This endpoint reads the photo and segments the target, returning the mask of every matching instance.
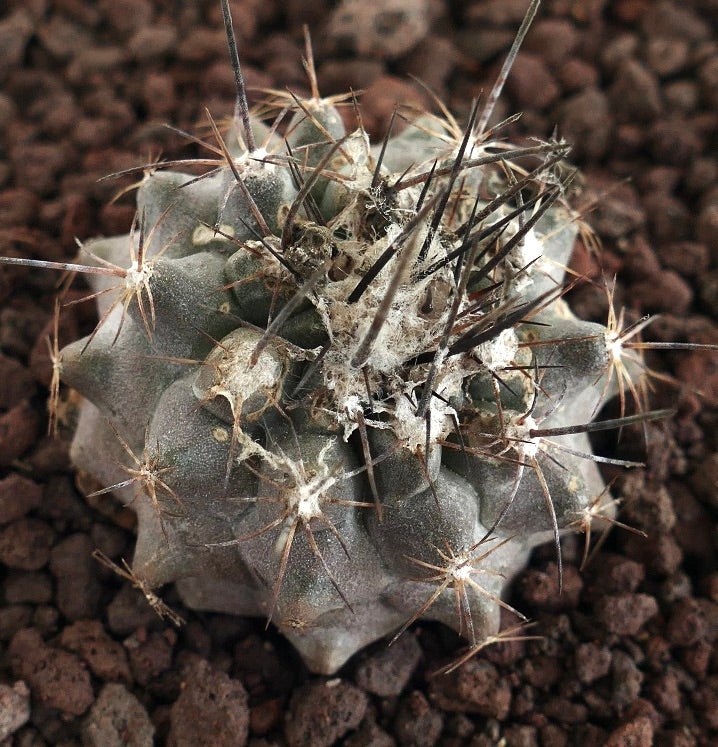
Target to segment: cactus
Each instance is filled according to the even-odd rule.
[[[579,226],[564,198],[566,144],[558,139],[516,148],[486,129],[493,94],[484,110],[475,105],[463,131],[451,117],[423,114],[402,132],[373,147],[363,129],[346,133],[335,99],[297,99],[284,141],[262,122],[250,119],[235,58],[240,93],[237,116],[223,135],[215,125],[208,172],[197,175],[192,161],[146,167],[138,190],[136,222],[128,236],[96,239],[81,246],[78,263],[61,267],[85,272],[101,318],[93,333],[53,354],[57,375],[84,396],[71,454],[74,462],[136,511],[138,535],[131,574],[146,591],[174,581],[187,607],[268,617],[290,639],[313,671],[333,673],[357,650],[422,618],[449,624],[477,648],[497,635],[504,590],[539,542],[559,542],[563,530],[589,527],[591,519],[612,507],[586,435],[591,428],[618,427],[632,418],[591,424],[602,404],[619,391],[637,392],[631,339],[635,331],[578,320],[563,299],[565,270]]]

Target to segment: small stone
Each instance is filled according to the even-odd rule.
[[[689,576],[679,570],[679,571],[671,575],[662,582],[660,588],[659,596],[660,601],[670,604],[683,600],[690,596],[692,592],[692,583]]]
[[[531,32],[527,37],[522,48],[526,51],[539,55],[552,69],[560,67],[565,61],[577,48],[580,42],[580,35],[575,25],[567,19],[555,18],[543,18],[538,20],[532,25]]]
[[[14,522],[0,532],[0,561],[11,568],[28,571],[38,570],[47,564],[50,557],[50,549],[54,540],[55,534],[51,527],[43,521],[31,518],[25,518]]]
[[[614,112],[619,119],[624,121],[651,122],[660,115],[662,108],[658,81],[653,73],[635,59],[628,59],[619,65],[615,81],[608,90]]]
[[[549,723],[540,729],[540,738],[542,747],[567,747],[568,743],[568,736],[567,731],[555,724]]]
[[[668,82],[663,86],[662,90],[666,105],[667,110],[680,114],[686,115],[694,112],[698,105],[700,97],[700,91],[697,83],[693,80],[676,80]]]
[[[621,635],[633,635],[637,634],[646,621],[655,615],[658,611],[658,605],[654,597],[644,594],[634,594],[627,593],[621,594],[607,595],[598,599],[594,607],[595,612],[598,622],[604,626],[609,632]]]
[[[394,734],[400,744],[410,744],[419,747],[432,747],[437,741],[442,731],[443,725],[443,719],[441,713],[430,705],[423,694],[418,691],[414,691],[400,701],[394,724]]]
[[[0,192],[0,223],[5,226],[16,225],[31,225],[40,209],[40,202],[38,196],[30,190],[25,188],[9,188]],[[10,403],[15,404],[18,397],[14,398],[8,393],[3,392],[2,399],[3,407],[8,407]],[[10,392],[17,392],[17,384],[6,380]],[[2,357],[15,364],[20,366],[14,359]],[[2,122],[0,117],[0,127],[2,127]],[[3,365],[13,365],[4,362]]]
[[[674,537],[666,532],[645,538],[636,535],[624,536],[623,541],[623,550],[629,557],[644,563],[647,569],[654,573],[662,575],[671,575],[677,571],[683,559],[683,552]]]
[[[144,687],[172,667],[173,646],[176,640],[176,635],[173,630],[168,630],[163,633],[153,631],[145,638],[138,636],[132,636],[125,641],[125,646],[129,651],[129,660],[132,674],[137,683]]]
[[[249,709],[247,703],[247,694],[241,682],[220,671],[214,670],[206,660],[193,656],[183,672],[183,691],[172,707],[170,715],[170,730],[167,740],[168,747],[188,747],[201,744],[223,744],[244,745],[247,741],[249,722]]]
[[[601,564],[596,564],[591,580],[591,589],[601,593],[613,594],[618,593],[634,592],[645,578],[645,570],[643,565],[622,555],[603,553]]]
[[[34,604],[46,604],[51,601],[53,592],[52,582],[47,574],[35,571],[10,571],[3,584],[4,598],[6,603],[15,604],[25,603]]]
[[[709,253],[705,244],[691,241],[680,241],[661,245],[657,248],[657,253],[663,265],[677,272],[686,277],[700,276],[707,271],[709,264]]]
[[[153,4],[148,0],[100,0],[99,4],[105,21],[114,32],[125,35],[139,28],[146,27],[151,23],[153,14]]]
[[[488,65],[499,55],[509,49],[515,34],[511,31],[498,28],[488,28],[482,24],[468,26],[459,30],[456,40],[459,51],[469,59],[481,65]]]
[[[25,8],[18,8],[0,21],[0,61],[0,81],[4,80],[12,70],[19,66],[26,46],[34,32],[34,23],[30,13]]]
[[[65,73],[69,81],[77,86],[97,76],[106,74],[110,71],[127,63],[127,55],[125,49],[119,46],[106,45],[104,46],[90,46],[81,50],[67,67]]]
[[[662,714],[671,716],[675,716],[681,711],[682,703],[678,678],[674,670],[669,670],[654,677],[647,685],[647,696],[658,711]]]
[[[706,622],[702,615],[700,606],[694,598],[687,598],[679,602],[674,606],[667,628],[667,637],[673,645],[682,646],[690,646],[703,639],[707,632]]]
[[[394,111],[397,105],[406,105],[414,107],[420,110],[426,107],[425,97],[409,82],[390,75],[384,75],[374,81],[362,97],[360,104],[362,117],[365,129],[374,138],[379,138],[385,133]]]
[[[699,195],[707,193],[710,188],[718,182],[718,159],[708,156],[699,156],[690,164],[684,180],[685,186],[690,192]]]
[[[555,721],[566,724],[580,724],[587,722],[588,712],[588,708],[582,703],[574,702],[565,697],[550,697],[543,705],[542,709],[546,716]]]
[[[30,719],[30,692],[23,681],[18,681],[12,686],[5,684],[0,684],[0,740],[4,740],[21,728]]]
[[[611,665],[611,654],[608,648],[592,642],[587,642],[579,645],[576,650],[575,657],[575,663],[578,677],[581,682],[588,684],[607,675],[609,673]]]
[[[199,27],[191,35],[179,41],[174,50],[179,60],[185,63],[201,64],[205,65],[223,53],[226,46],[226,36],[224,30]]]
[[[645,213],[640,203],[638,193],[634,186],[627,184],[616,184],[615,179],[594,172],[586,175],[586,186],[581,200],[590,204],[593,208],[588,217],[592,227],[604,238],[613,239],[625,238],[643,226],[645,222]]]
[[[665,311],[678,314],[686,313],[693,299],[693,292],[691,286],[676,272],[667,270],[647,281],[636,283],[632,288],[632,301],[637,308],[645,312],[654,313]]]
[[[42,488],[36,483],[31,480],[16,473],[11,473],[0,481],[0,524],[7,524],[23,517],[26,513],[39,507],[42,500]]]
[[[63,539],[53,548],[49,567],[57,581],[57,606],[69,620],[76,620],[95,616],[101,593],[101,588],[97,573],[99,564],[91,557],[94,546],[89,536],[83,533],[75,533]]]
[[[661,165],[656,165],[647,170],[641,175],[640,184],[641,190],[646,193],[659,192],[666,194],[674,192],[680,182],[682,175],[681,170],[677,167]]]
[[[526,602],[535,608],[552,612],[562,611],[577,608],[583,586],[583,582],[577,569],[573,566],[567,565],[563,567],[562,580],[562,589],[559,588],[559,577],[557,564],[553,561],[548,563],[545,570],[531,569],[522,574],[518,585],[521,596]]]
[[[41,420],[39,414],[28,401],[22,401],[7,412],[0,414],[0,467],[6,467],[23,454],[36,440],[40,430]]]
[[[713,675],[698,686],[691,696],[691,700],[694,707],[698,712],[699,719],[707,728],[715,730],[718,729],[718,676]]]
[[[639,48],[639,39],[635,34],[625,33],[619,33],[609,39],[602,49],[600,58],[601,66],[608,72],[615,74],[621,64],[633,58],[638,54]]]
[[[639,473],[625,477],[621,491],[625,506],[622,518],[628,523],[647,532],[670,532],[676,524],[677,518],[673,506],[672,497],[665,486],[654,482],[648,481]]]
[[[449,39],[428,33],[406,57],[400,67],[402,73],[420,80],[434,92],[443,91],[459,57],[457,50]]]
[[[268,733],[278,726],[281,720],[283,713],[283,706],[282,701],[278,698],[271,698],[260,703],[252,707],[250,713],[250,730],[253,735],[263,735]]]
[[[608,151],[612,137],[613,119],[607,97],[603,92],[593,88],[589,88],[561,103],[558,109],[558,115],[561,133],[572,146],[572,157],[599,161]]]
[[[571,57],[555,70],[555,74],[562,87],[564,93],[569,93],[589,88],[596,89],[599,85],[599,74],[597,68],[579,57]]]
[[[654,729],[649,719],[645,717],[640,717],[623,725],[612,731],[603,747],[640,747],[653,744]]]
[[[60,638],[60,644],[66,649],[78,654],[88,665],[95,676],[103,680],[114,681],[120,680],[129,687],[132,683],[132,678],[127,657],[126,651],[120,643],[112,639],[105,631],[100,620],[80,620],[63,629]]]
[[[3,383],[0,393],[0,409],[8,409],[20,402],[31,397],[35,394],[36,388],[30,372],[18,361],[0,353],[0,379]]]
[[[13,638],[8,649],[12,669],[15,674],[28,682],[35,698],[46,707],[54,708],[76,716],[81,715],[87,710],[94,700],[90,676],[84,666],[75,655],[46,645],[37,629],[27,628],[18,632]]]
[[[57,60],[65,63],[77,54],[91,43],[92,39],[91,35],[77,23],[58,13],[53,15],[37,29],[37,35],[43,47]]]
[[[414,635],[405,633],[388,647],[384,644],[381,648],[367,657],[358,665],[355,677],[356,684],[363,689],[382,697],[399,696],[415,669],[421,657],[421,649]]]
[[[177,30],[168,24],[164,24],[140,26],[128,40],[127,47],[133,57],[141,62],[145,62],[162,57],[173,51],[177,43]]]
[[[550,656],[536,655],[523,660],[521,667],[522,675],[531,686],[539,690],[546,691],[551,689],[563,676],[563,664],[554,656]]]
[[[160,73],[151,73],[145,78],[142,91],[143,100],[149,116],[158,119],[169,119],[171,116],[176,106],[176,96],[174,80],[171,75]]]
[[[30,623],[32,615],[32,608],[28,605],[5,605],[0,608],[0,640],[9,640],[19,630],[28,626]]]
[[[508,92],[518,109],[545,109],[555,101],[560,96],[560,90],[556,81],[541,57],[527,52],[520,52],[516,58],[506,85]]]
[[[512,697],[510,684],[493,665],[479,658],[472,658],[447,675],[430,679],[429,697],[432,704],[443,710],[476,713],[502,720],[506,718],[509,712]]]
[[[365,718],[357,730],[352,733],[342,742],[342,747],[396,747],[396,741],[383,729],[377,725],[375,721]]]
[[[648,136],[649,146],[656,162],[683,168],[692,162],[704,149],[704,142],[700,134],[689,119],[674,117],[655,122],[649,129]]]
[[[517,724],[509,726],[504,730],[502,744],[510,745],[512,747],[538,747],[539,743],[536,727],[527,725]]]
[[[82,728],[83,744],[87,747],[123,747],[128,744],[137,747],[152,747],[155,729],[145,709],[136,697],[120,683],[108,683],[102,689],[90,712],[83,723]]]
[[[615,708],[622,711],[634,703],[640,693],[644,676],[630,655],[621,650],[617,650],[613,652],[612,669],[612,682],[611,701]]]
[[[336,742],[345,734],[358,726],[364,717],[368,702],[367,697],[361,690],[338,678],[326,681],[322,680],[311,681],[294,692],[291,699],[285,725],[285,736],[290,747],[328,747]]]
[[[712,256],[718,255],[718,204],[707,204],[701,211],[697,219],[696,228],[696,238],[701,242],[706,244],[710,251]]]
[[[649,8],[643,17],[641,23],[642,32],[648,37],[654,38],[659,37],[685,40],[694,44],[712,38],[712,29],[707,19],[701,18],[698,14],[685,4],[671,0],[660,0],[649,4]]]
[[[683,650],[680,657],[681,662],[688,672],[700,680],[704,679],[708,671],[713,650],[713,645],[705,640],[701,640],[693,646]]]
[[[646,52],[646,60],[653,71],[662,78],[680,73],[688,63],[690,48],[688,42],[684,40],[661,37],[655,37],[648,40]]]
[[[369,5],[362,0],[342,0],[332,13],[327,28],[327,39],[334,49],[353,49],[359,56],[383,59],[395,59],[411,50],[429,31],[429,8],[427,0],[377,0]]]

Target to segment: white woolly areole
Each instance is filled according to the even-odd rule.
[[[153,273],[153,269],[150,263],[144,263],[140,269],[137,260],[133,260],[129,268],[127,268],[125,276],[125,284],[128,289],[134,289],[148,282]]]
[[[471,579],[475,572],[475,569],[468,558],[463,553],[452,562],[448,574],[453,580],[460,581],[466,581]]]
[[[368,134],[360,128],[356,130],[346,139],[342,145],[342,151],[347,154],[352,165],[352,176],[354,180],[354,185],[357,190],[366,190],[370,187],[372,178],[372,172],[365,167],[367,155],[370,151],[370,143]],[[341,160],[345,162],[343,156]]]
[[[408,392],[409,396],[398,396],[394,403],[392,426],[392,430],[398,439],[404,443],[406,447],[414,452],[425,449],[427,436],[427,424],[426,417],[417,417],[416,412],[418,403]],[[445,401],[460,389],[460,378],[458,382],[458,390],[456,377],[450,370],[442,381],[440,388],[441,398],[433,396],[430,398],[427,413],[429,420],[429,431],[432,444],[444,438],[450,433],[454,426],[455,409]]]
[[[473,356],[480,361],[487,368],[492,371],[500,370],[511,364],[514,360],[518,352],[519,346],[518,338],[514,329],[510,328],[504,330],[495,338],[480,344],[473,350]]]
[[[533,228],[526,233],[523,239],[510,255],[521,268],[527,265],[543,256],[543,240],[537,236]]]
[[[284,362],[278,351],[271,345],[267,345],[261,353],[255,365],[251,365],[251,359],[261,335],[252,331],[239,329],[222,339],[220,346],[215,347],[206,359],[207,364],[199,373],[194,385],[195,394],[200,398],[221,396],[228,400],[234,416],[248,398],[256,393],[268,393],[274,391],[281,384]]]
[[[609,331],[605,334],[606,346],[609,357],[614,363],[620,361],[624,351],[623,343],[620,332],[613,330],[614,331]]]
[[[540,441],[540,437],[533,437],[529,434],[531,430],[537,428],[537,423],[530,415],[524,415],[518,420],[506,424],[506,436],[511,439],[514,447],[523,458],[534,458],[539,450]]]
[[[524,272],[514,279],[513,284],[514,292],[520,292],[532,285],[536,272],[540,272],[544,263],[543,258],[543,239],[538,236],[532,227],[525,235],[520,243],[509,253],[509,258],[516,269],[521,269],[531,265],[529,272]],[[515,221],[515,229],[519,228],[518,221]]]
[[[262,147],[258,147],[253,152],[245,151],[240,155],[233,158],[233,162],[235,166],[241,169],[245,169],[252,166],[256,167],[257,162],[261,162],[269,171],[273,171],[277,168],[273,163],[264,161],[268,154],[268,151]]]
[[[292,515],[287,518],[290,524],[294,516],[307,524],[312,519],[322,515],[322,497],[328,488],[335,483],[330,476],[330,469],[326,461],[326,454],[333,447],[333,442],[329,441],[319,452],[316,463],[319,473],[310,480],[306,480],[293,462],[291,471],[295,484],[292,488],[288,490],[286,504]]]

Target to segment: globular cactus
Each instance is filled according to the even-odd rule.
[[[188,607],[270,618],[294,644],[313,671],[332,673],[365,644],[395,632],[417,617],[447,623],[478,646],[498,631],[502,592],[538,543],[558,540],[565,527],[586,528],[606,496],[585,431],[604,401],[629,383],[627,337],[620,329],[577,320],[562,298],[564,273],[579,228],[565,202],[562,165],[569,148],[560,140],[513,148],[485,131],[486,117],[476,105],[463,132],[452,119],[423,114],[401,133],[373,148],[362,128],[346,134],[336,102],[316,95],[297,102],[284,141],[260,122],[240,117],[212,146],[216,159],[207,173],[146,168],[138,191],[136,224],[129,235],[94,240],[81,246],[79,262],[97,298],[100,322],[91,336],[66,346],[55,359],[62,380],[85,397],[71,451],[74,462],[136,511],[138,536],[131,572],[148,589],[174,582]]]

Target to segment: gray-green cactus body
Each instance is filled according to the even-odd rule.
[[[564,151],[561,144],[547,144],[544,153],[513,168],[511,147],[502,144],[504,163],[452,171],[462,135],[428,117],[389,141],[381,169],[363,131],[346,135],[337,111],[327,102],[309,101],[288,126],[289,149],[246,153],[230,141],[234,168],[222,163],[206,178],[157,170],[146,173],[138,194],[138,225],[131,236],[95,240],[82,248],[86,263],[111,263],[127,270],[114,277],[92,275],[103,321],[92,340],[80,340],[62,351],[63,378],[87,397],[73,445],[73,459],[138,512],[138,535],[133,571],[151,587],[174,581],[189,607],[271,617],[315,671],[332,673],[363,645],[396,631],[415,613],[451,625],[477,643],[498,631],[501,592],[523,565],[532,547],[570,525],[604,489],[595,465],[575,452],[591,452],[585,434],[544,437],[534,431],[589,422],[601,404],[611,360],[606,328],[576,320],[560,297],[563,274],[576,234],[571,212],[559,201],[550,169],[523,182],[521,196],[499,197],[541,161]],[[488,143],[474,141],[470,157],[498,151]],[[456,594],[461,590],[463,615],[456,616]]]

